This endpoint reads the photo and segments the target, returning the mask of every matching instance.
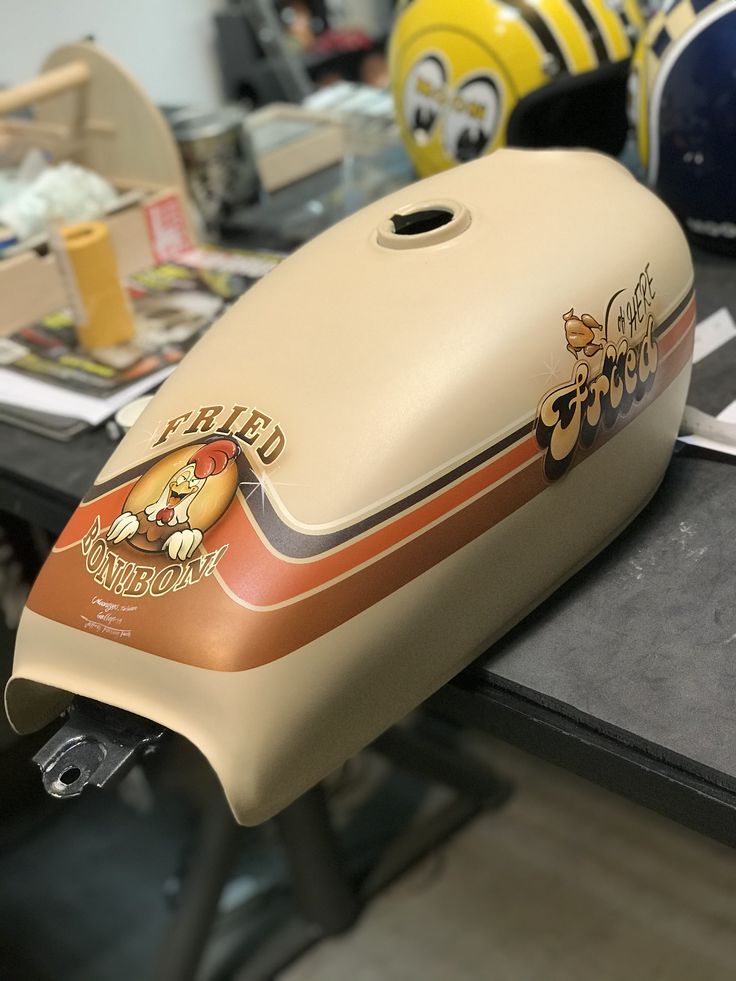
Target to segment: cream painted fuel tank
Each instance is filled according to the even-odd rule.
[[[615,162],[593,153],[506,150],[411,186],[360,211],[283,262],[226,314],[177,369],[111,458],[59,539],[35,584],[20,627],[6,707],[21,733],[46,725],[77,693],[138,713],[186,736],[210,758],[239,822],[257,823],[280,809],[431,694],[588,560],[627,524],[655,492],[671,455],[689,381],[695,313],[690,255],[678,224],[664,206]]]

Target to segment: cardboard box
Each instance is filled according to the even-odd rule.
[[[174,258],[177,254],[193,245],[186,205],[178,189],[164,189],[158,191],[141,193],[138,198],[105,217],[113,240],[121,277],[130,275],[154,264]],[[17,255],[0,261],[0,294],[2,301],[0,312],[0,335],[4,336],[55,311],[69,305],[65,281],[56,259],[46,244],[40,248],[28,249]]]
[[[334,116],[309,110],[302,107],[289,104],[275,103],[249,114],[248,123],[256,154],[256,164],[263,187],[270,193],[343,160],[345,152],[345,129]]]
[[[16,152],[18,160],[29,147],[40,147],[53,162],[71,160],[105,177],[123,195],[119,206],[103,220],[108,221],[122,278],[168,258],[194,244],[188,208],[186,182],[176,143],[161,113],[126,69],[91,41],[60,46],[47,57],[37,78],[0,92],[0,145],[4,151]],[[61,271],[47,244],[36,244],[0,261],[0,335],[5,335],[69,304]]]

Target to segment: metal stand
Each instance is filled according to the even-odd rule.
[[[235,859],[241,829],[234,820],[224,795],[218,786],[213,788],[199,826],[194,849],[194,860],[187,871],[177,905],[152,973],[155,981],[195,981],[225,883]]]
[[[209,935],[217,915],[218,901],[234,863],[240,834],[219,788],[214,789],[200,826],[196,851],[154,970],[153,981],[268,981],[317,941],[349,930],[359,916],[363,904],[461,827],[482,809],[500,805],[508,798],[511,788],[485,765],[459,754],[454,745],[455,730],[443,723],[424,723],[422,728],[396,728],[383,735],[374,746],[398,767],[456,791],[450,802],[412,824],[386,844],[377,862],[357,881],[347,873],[346,860],[332,826],[323,787],[314,787],[272,820],[289,868],[293,904],[284,906],[279,924],[270,923],[263,935],[229,951],[226,964],[200,975],[200,969]]]
[[[289,865],[293,890],[298,908],[308,922],[318,926],[324,935],[339,934],[352,926],[359,914],[358,899],[346,875],[337,840],[333,831],[323,788],[318,785],[289,806],[274,819]]]

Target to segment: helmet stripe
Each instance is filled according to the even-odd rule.
[[[544,50],[556,60],[560,67],[571,73],[571,66],[567,57],[560,46],[551,30],[542,17],[526,0],[501,0],[519,12],[528,27],[534,34]]]
[[[608,50],[609,60],[613,63],[630,58],[632,53],[633,45],[638,34],[635,20],[632,24],[631,14],[625,10],[625,0],[606,0],[601,4],[587,0],[589,8],[600,26],[602,36]]]
[[[592,14],[583,0],[569,0],[571,6],[583,24],[589,36],[599,63],[603,64],[609,61],[609,55],[598,24]]]
[[[636,44],[636,40],[638,33],[637,29],[632,23],[632,21],[626,11],[623,2],[621,5],[611,9],[618,19],[624,39],[627,50],[625,57],[630,57]]]
[[[734,3],[713,3],[710,10],[700,14],[683,33],[673,39],[665,27],[659,32],[649,50],[661,58],[661,63],[655,75],[650,95],[648,110],[649,136],[649,155],[647,179],[651,187],[658,181],[660,148],[659,141],[659,119],[663,94],[669,75],[683,52],[692,40],[723,17],[734,13]]]

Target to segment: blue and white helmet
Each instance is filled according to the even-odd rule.
[[[641,38],[633,59],[629,90],[631,116],[636,125],[640,155],[649,184],[678,216],[692,240],[708,248],[736,253],[736,0],[670,0],[652,20]]]

